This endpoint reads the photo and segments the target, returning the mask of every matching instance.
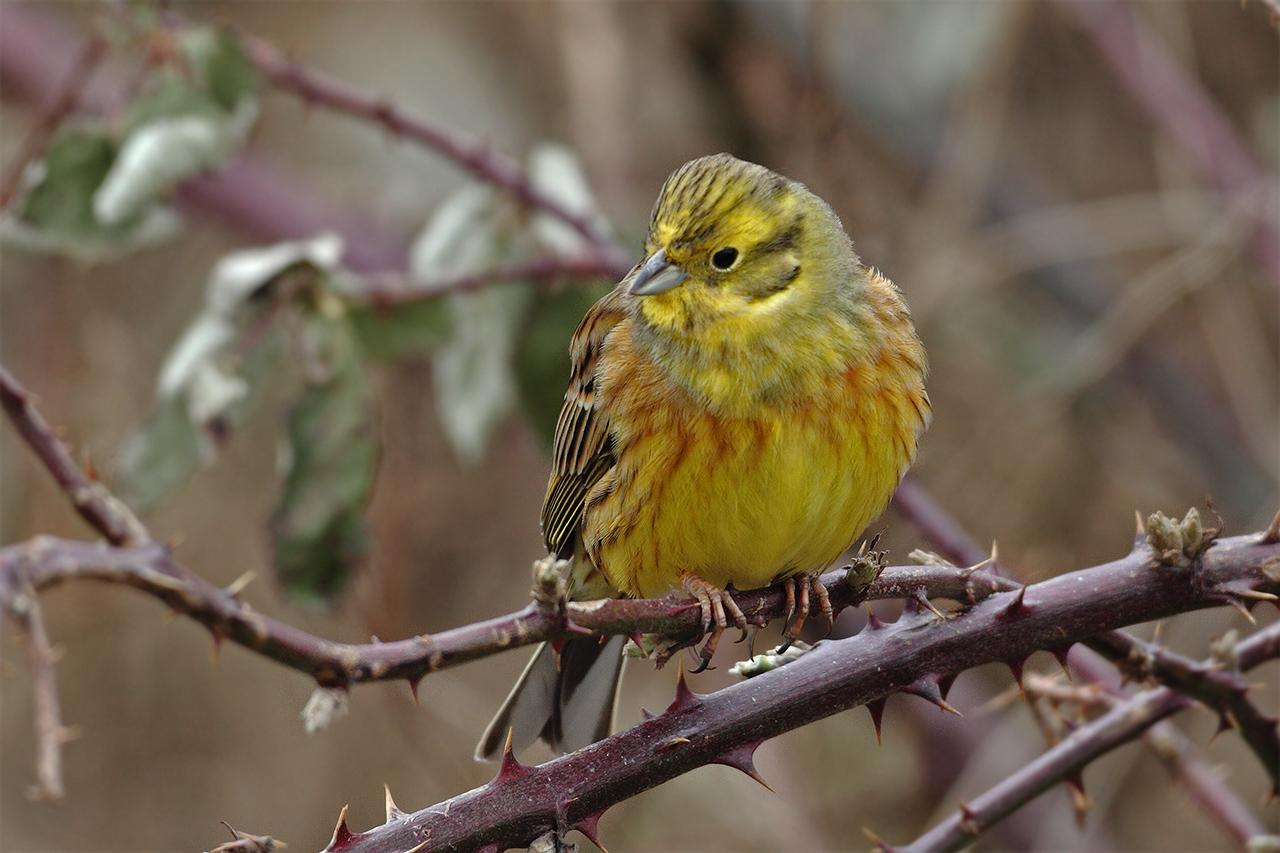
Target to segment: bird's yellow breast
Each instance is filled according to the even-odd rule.
[[[759,588],[786,574],[821,570],[834,561],[882,510],[914,456],[917,436],[928,413],[921,365],[907,364],[892,350],[886,350],[882,362],[848,365],[800,397],[759,404],[747,415],[716,412],[700,404],[637,350],[625,323],[610,338],[610,368],[602,377],[602,391],[616,395],[611,421],[618,464],[589,494],[583,520],[583,542],[590,557],[616,587],[629,595],[651,597],[678,586],[685,571],[721,587]]]

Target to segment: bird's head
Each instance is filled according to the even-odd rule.
[[[669,176],[654,207],[646,247],[646,260],[633,273],[627,286],[643,323],[655,334],[712,343],[723,336],[744,342],[834,308],[831,302],[847,289],[859,264],[851,245],[831,207],[801,185],[763,167],[723,153],[690,161]]]

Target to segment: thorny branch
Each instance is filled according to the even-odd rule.
[[[1147,643],[1117,631],[1096,639],[1090,646],[1116,661],[1127,674],[1139,679],[1150,678],[1178,692],[1201,702],[1220,716],[1220,730],[1235,728],[1255,754],[1272,781],[1273,790],[1280,794],[1280,739],[1277,735],[1276,720],[1265,716],[1247,698],[1251,686],[1222,660],[1195,661],[1152,643]]]
[[[217,642],[227,639],[313,677],[321,687],[343,687],[366,681],[406,679],[413,688],[427,673],[520,646],[590,631],[602,634],[659,633],[674,639],[695,637],[699,630],[697,609],[681,599],[621,600],[585,603],[537,600],[516,613],[443,632],[389,643],[349,644],[330,642],[258,613],[234,591],[219,588],[177,562],[167,547],[156,542],[123,502],[85,475],[32,402],[31,394],[0,366],[0,403],[21,436],[53,476],[84,520],[105,537],[107,543],[89,543],[43,537],[0,549],[0,606],[23,620],[36,613],[34,593],[72,579],[88,579],[131,586],[159,599],[208,628]],[[943,566],[907,566],[888,570],[881,578],[836,571],[824,577],[834,607],[842,607],[868,597],[895,597],[918,594],[972,601],[996,588],[974,572]],[[783,613],[786,601],[778,589],[738,593],[739,607],[760,625]],[[47,735],[61,730],[61,724],[46,725],[50,715],[40,714],[41,755],[55,754],[62,738]],[[52,671],[46,657],[37,663],[42,685],[53,688]],[[37,621],[31,631],[37,641],[44,635]],[[59,783],[44,785],[51,791],[61,789]],[[42,759],[42,768],[58,766]]]
[[[1192,799],[1206,809],[1212,817],[1242,845],[1255,834],[1257,819],[1238,805],[1238,798],[1220,778],[1205,772],[1195,751],[1170,724],[1160,722],[1151,730],[1154,740],[1186,744],[1179,754],[1191,758],[1193,762],[1176,771],[1177,778],[1187,788]],[[954,518],[908,476],[895,495],[894,506],[946,558],[961,565],[978,563],[984,556],[983,550]],[[1115,671],[1104,657],[1092,649],[1075,648],[1069,664],[1088,681],[1107,684],[1117,680]],[[1280,513],[1277,514],[1264,536],[1264,542],[1280,542]],[[1013,573],[1011,569],[993,560],[992,570]],[[1007,578],[999,578],[1005,588],[1016,588],[1018,583]],[[1091,639],[1090,644],[1106,641],[1111,635],[1103,634]],[[1114,632],[1114,643],[1123,644],[1126,637]],[[1168,751],[1161,756],[1166,763],[1175,757],[1173,752]],[[1136,535],[1140,540],[1145,534],[1140,519]],[[1244,606],[1244,602],[1237,598],[1235,602]]]
[[[1177,781],[1181,781],[1201,808],[1216,819],[1243,848],[1255,837],[1267,834],[1266,827],[1233,789],[1223,784],[1218,774],[1186,735],[1178,728],[1167,723],[1160,723],[1145,731],[1144,740]],[[1100,707],[1109,709],[1133,697],[1120,687],[1095,683],[1077,685],[1064,683],[1058,678],[1030,673],[1024,683],[1025,693],[1032,698],[1044,698],[1055,705],[1067,702],[1080,707]],[[1011,701],[1016,701],[1016,688],[1008,694]],[[1201,777],[1209,780],[1201,783],[1188,782]],[[1067,784],[1074,785],[1080,779],[1072,777]],[[1079,789],[1073,789],[1073,793],[1084,793]]]
[[[1157,687],[1117,703],[1105,714],[1073,732],[1048,751],[961,808],[901,850],[919,852],[956,850],[972,843],[975,837],[1029,801],[1058,783],[1078,775],[1086,765],[1101,755],[1140,736],[1159,721],[1188,706],[1192,699],[1171,687]],[[1235,647],[1236,665],[1239,671],[1246,671],[1280,654],[1280,622],[1258,632]],[[1211,660],[1198,665],[1207,669],[1218,664]],[[896,849],[881,844],[883,850]]]
[[[1262,591],[1280,590],[1280,581],[1263,571],[1280,558],[1280,547],[1255,534],[1218,540],[1189,573],[1154,561],[1144,541],[1125,557],[1108,564],[1063,575],[1026,587],[1025,591],[993,594],[963,612],[941,619],[924,609],[910,610],[889,626],[873,623],[855,637],[823,642],[792,663],[706,696],[694,696],[682,685],[668,711],[585,749],[535,767],[522,767],[508,754],[497,777],[487,785],[410,815],[390,814],[387,823],[363,833],[352,833],[343,820],[335,831],[329,851],[391,851],[426,843],[432,849],[497,849],[524,845],[543,833],[577,828],[594,837],[600,814],[611,805],[702,765],[721,763],[755,774],[750,757],[761,741],[845,709],[866,703],[872,709],[891,692],[904,691],[944,704],[942,689],[956,673],[985,662],[1020,660],[1037,650],[1078,642],[1100,632],[1217,604],[1218,589],[1245,581]]]
[[[1076,663],[1076,667],[1078,667],[1078,669],[1084,669],[1084,666],[1080,665],[1080,663],[1076,662],[1075,658],[1073,658],[1073,662]],[[962,536],[963,534],[963,530],[959,530],[959,528],[952,523],[952,525]],[[943,515],[941,516],[943,521],[951,521],[949,520],[948,520],[945,514],[941,514]],[[245,213],[247,214],[243,214],[251,217],[249,218],[252,218],[252,214]],[[946,548],[942,546],[941,546],[937,546],[944,549]],[[1095,657],[1093,663],[1096,663],[1096,659]],[[8,70],[8,67],[6,67],[6,70]],[[338,105],[333,105],[336,106]],[[1075,656],[1078,657],[1080,656]]]

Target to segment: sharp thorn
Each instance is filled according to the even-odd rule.
[[[393,798],[388,785],[384,783],[385,805],[386,820],[389,822],[404,817],[406,813],[398,807]]]
[[[1006,664],[1010,670],[1015,681],[1021,690],[1022,686],[1023,672],[1025,660],[1017,660],[1015,661],[1006,661]]]
[[[914,598],[918,602],[920,606],[934,614],[937,618],[942,619],[946,618],[945,614],[929,601],[923,590],[917,592]]]
[[[1223,597],[1224,601],[1236,609],[1251,625],[1256,626],[1257,622],[1247,606],[1234,593]]]
[[[503,750],[500,768],[492,783],[501,783],[515,780],[524,776],[528,773],[528,769],[518,761],[514,754],[513,743],[513,729],[509,728]]]
[[[967,803],[962,800],[959,803],[959,808],[961,815],[961,825],[965,832],[971,835],[977,835],[979,832],[979,827],[977,821],[977,815]]]
[[[884,623],[870,606],[871,605],[867,605],[867,630],[879,630],[884,627]]]
[[[642,721],[645,722],[655,719],[658,715],[657,715],[642,707],[640,710]]]
[[[1221,734],[1234,728],[1238,729],[1237,721],[1230,711],[1225,708],[1219,711],[1218,723],[1218,727],[1210,738],[1211,741]]]
[[[866,706],[872,718],[878,745],[882,744],[882,720],[887,699],[884,697],[867,702]]]
[[[223,589],[227,595],[233,598],[238,598],[240,594],[256,577],[256,571],[252,570],[248,570],[242,574]]]
[[[1073,679],[1068,665],[1069,657],[1070,645],[1054,646],[1049,649],[1059,663],[1064,673],[1070,681]]]
[[[418,705],[419,703],[418,689],[423,677],[420,675],[415,677],[408,677],[406,680],[409,687],[414,705]]]
[[[1273,518],[1259,543],[1260,544],[1272,544],[1280,541],[1280,510],[1276,514]]]
[[[599,849],[605,853],[609,853],[599,838],[598,825],[600,820],[604,812],[599,812],[581,819],[573,828],[581,833],[585,836]]]
[[[688,687],[684,672],[683,661],[681,661],[679,668],[674,698],[665,713],[672,713],[701,704],[701,698]]]
[[[968,577],[988,566],[992,564],[993,558],[990,556],[970,566],[964,567],[961,571],[961,576]]]
[[[1066,779],[1071,798],[1073,810],[1078,824],[1083,828],[1088,811],[1091,807],[1091,801],[1085,790],[1082,775],[1076,773]]]
[[[938,684],[941,697],[945,700],[954,682],[957,677],[958,673],[953,673],[939,678]]]
[[[941,710],[959,717],[964,717],[955,707],[946,702],[941,695],[940,679],[937,675],[924,677],[903,688],[902,692],[921,697],[938,706]]]
[[[213,666],[217,666],[220,659],[220,651],[223,640],[223,636],[219,629],[211,626],[210,631],[212,642],[211,662]]]
[[[1030,609],[1025,603],[1025,599],[1027,586],[1023,585],[1017,592],[1009,603],[1004,609],[1002,614],[1002,618],[1010,619],[1018,617]]]
[[[711,761],[711,763],[719,764],[739,770],[773,793],[777,793],[763,778],[754,766],[753,758],[755,751],[762,741],[751,741],[732,748]]]
[[[330,841],[325,850],[330,852],[339,851],[349,844],[354,837],[347,825],[347,818],[349,806],[344,804],[341,810],[334,830]]]

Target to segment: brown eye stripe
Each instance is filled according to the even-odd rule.
[[[776,284],[766,289],[753,294],[749,298],[749,302],[758,302],[783,291],[789,288],[799,275],[801,271],[801,266],[797,263],[783,279]]]
[[[792,250],[796,248],[803,225],[803,217],[798,215],[788,228],[766,242],[759,245],[755,251],[759,254],[768,254]]]

